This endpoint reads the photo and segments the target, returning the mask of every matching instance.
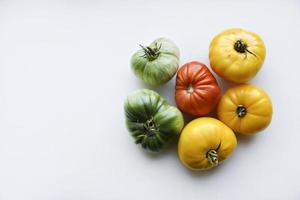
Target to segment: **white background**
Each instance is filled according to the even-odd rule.
[[[300,92],[299,88],[300,24],[300,1],[295,0],[277,1],[181,1],[177,0],[169,1],[100,1],[93,0],[55,1],[26,1],[0,0],[0,200],[51,200],[170,199],[198,199],[291,200],[300,200],[300,145],[299,120]],[[272,124],[265,131],[253,137],[238,137],[238,147],[232,157],[216,169],[205,172],[192,172],[183,167],[178,159],[176,151],[176,140],[166,151],[156,156],[149,155],[136,146],[125,128],[123,109],[123,102],[128,93],[139,88],[150,88],[136,78],[130,70],[129,60],[133,52],[138,49],[138,44],[148,44],[158,37],[163,36],[170,38],[181,48],[181,64],[193,60],[198,60],[208,64],[208,50],[209,44],[214,35],[229,27],[242,27],[259,33],[264,40],[267,48],[267,55],[265,63],[259,73],[251,82],[260,86],[267,91],[273,100],[274,112]],[[166,85],[156,89],[174,105],[174,79]],[[218,78],[220,85],[226,88],[227,83]]]

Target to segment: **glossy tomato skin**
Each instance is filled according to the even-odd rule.
[[[214,109],[217,104],[219,100],[221,95],[221,91],[217,82],[215,78],[206,66],[205,64],[196,61],[192,61],[183,65],[178,71],[176,79],[175,97],[176,103],[179,109],[185,113],[195,116],[201,116],[205,115],[209,113]]]
[[[147,89],[140,89],[131,93],[127,98],[124,104],[124,107],[126,119],[126,124],[127,128],[131,135],[134,139],[136,144],[139,144],[145,149],[152,152],[158,152],[162,150],[170,140],[180,133],[184,125],[184,120],[181,112],[175,107],[171,105],[163,98],[157,93],[151,90]]]
[[[221,99],[218,106],[218,118],[228,126],[238,133],[246,135],[251,135],[256,133],[266,128],[270,124],[272,117],[272,104],[271,100],[265,91],[258,87],[254,85],[248,84],[241,84],[228,89]]]
[[[252,79],[257,73],[260,69],[264,61],[266,54],[266,49],[263,41],[259,35],[253,32],[248,31],[240,28],[232,28],[224,31],[215,36],[210,45],[209,50],[209,55],[210,65],[215,73],[227,80],[238,83],[245,83]]]
[[[192,121],[185,126],[180,136],[178,147],[178,154],[181,161],[186,167],[192,170],[204,170],[212,168],[216,166],[228,158],[234,151],[237,145],[236,137],[234,133],[230,128],[220,121],[216,119],[208,117],[202,117]],[[209,151],[215,151],[216,161],[214,165],[209,158]]]

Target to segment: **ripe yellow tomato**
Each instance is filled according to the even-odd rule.
[[[236,137],[233,131],[223,123],[216,119],[208,117],[203,117],[194,120],[187,124],[181,133],[178,145],[178,151],[179,157],[181,161],[184,165],[190,169],[195,170],[202,170],[209,169],[216,166],[227,158],[233,152],[237,145]]]
[[[212,68],[217,74],[226,79],[238,83],[244,83],[252,79],[257,73],[261,67],[264,61],[266,53],[265,45],[260,36],[255,33],[242,29],[236,28],[232,28],[234,29],[229,29],[217,35],[212,41],[210,45],[209,52],[209,56],[210,64]]]
[[[271,121],[272,117],[272,104],[270,99],[266,92],[260,88],[256,86],[248,84],[244,84],[233,87],[226,91],[224,95],[221,99],[218,106],[218,118],[228,126],[238,133],[245,134],[253,134],[258,132],[262,130],[268,126]]]

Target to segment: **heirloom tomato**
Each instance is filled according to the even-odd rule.
[[[220,101],[217,110],[218,114],[218,118],[228,126],[238,133],[245,134],[253,134],[258,132],[262,130],[268,126],[271,121],[272,117],[272,104],[270,99],[266,92],[260,88],[256,86],[248,84],[242,84],[228,89]]]
[[[212,68],[217,74],[226,79],[238,83],[243,83],[247,82],[253,78],[257,73],[261,67],[265,59],[266,51],[264,43],[260,36],[255,33],[243,29],[235,28],[233,29],[229,29],[217,35],[212,41],[210,45],[209,52],[209,56],[210,64]]]
[[[204,117],[193,120],[185,126],[180,136],[178,147],[178,151],[179,157],[183,164],[190,169],[195,170],[203,170],[212,168],[216,166],[230,156],[237,146],[237,142],[236,137],[233,131],[223,123],[216,119],[208,117]]]
[[[141,45],[141,49],[134,53],[131,59],[131,67],[136,76],[148,84],[155,86],[159,86],[167,82],[174,76],[177,71],[179,64],[179,50],[177,46],[173,42],[168,39],[164,38],[159,38],[152,42],[149,46],[145,47]]]
[[[175,97],[176,103],[180,110],[188,114],[195,116],[202,116],[207,114],[213,110],[217,104],[220,98],[221,93],[220,89],[216,80],[207,67],[202,63],[195,61],[184,64],[180,69],[179,68],[176,79]]]
[[[184,120],[182,114],[176,107],[172,106],[163,98],[157,93],[151,90],[145,89],[141,89],[135,91],[128,96],[125,102],[124,106],[126,117],[126,124],[129,131],[134,139],[136,144],[140,144],[145,149],[154,152],[159,152],[172,138],[180,133],[184,125]]]

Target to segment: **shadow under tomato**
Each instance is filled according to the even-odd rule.
[[[223,78],[216,75],[215,77],[217,80],[219,86],[221,89],[223,95],[228,89],[237,85],[239,85],[239,83],[235,83],[224,79]]]
[[[224,166],[227,164],[226,161],[225,162],[216,167],[206,170],[196,171],[191,170],[182,165],[183,171],[188,175],[193,178],[197,178],[198,180],[198,178],[209,177],[216,175],[214,174],[222,173],[223,168],[227,166]]]
[[[186,125],[191,121],[197,118],[197,117],[186,114],[182,112],[184,118],[185,124]]]
[[[216,107],[214,110],[206,115],[202,116],[193,116],[182,112],[184,117],[185,123],[185,125],[192,121],[192,120],[203,117],[210,117],[218,119],[217,118],[217,114]]]
[[[244,135],[237,133],[235,133],[238,141],[238,144],[245,145],[250,144],[248,143],[253,143],[254,141],[255,140],[259,138],[260,136],[261,138],[260,134],[261,133],[259,133],[252,135]]]
[[[177,157],[177,146],[179,138],[179,136],[178,136],[174,138],[165,146],[164,150],[163,148],[160,152],[151,152],[144,149],[141,146],[139,147],[141,152],[148,158],[153,159],[159,159],[166,156],[171,156],[176,155]]]

